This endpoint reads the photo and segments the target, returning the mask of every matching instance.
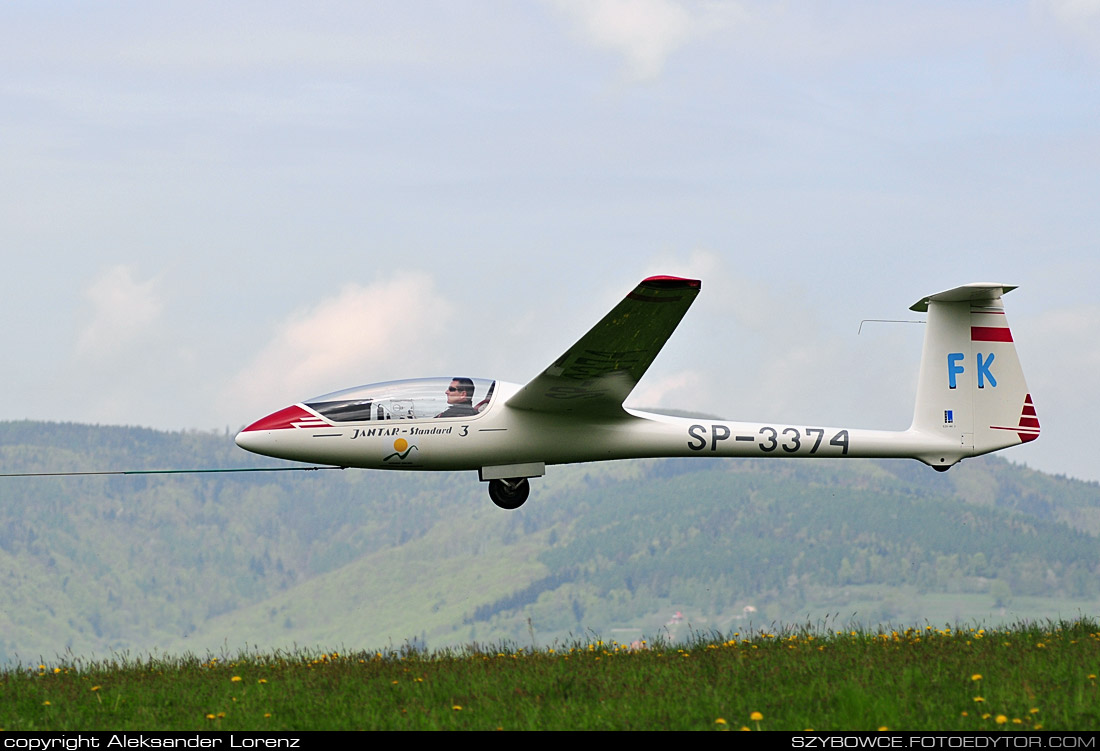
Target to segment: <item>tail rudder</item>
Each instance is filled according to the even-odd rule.
[[[911,309],[928,315],[912,430],[959,442],[958,456],[928,456],[921,459],[934,466],[945,469],[962,457],[982,454],[1033,440],[1039,436],[1039,423],[1023,374],[1004,312],[1002,296],[1016,287],[997,283],[974,283],[926,297],[914,304]]]

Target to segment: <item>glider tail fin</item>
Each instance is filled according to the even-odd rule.
[[[1002,297],[1015,286],[991,283],[975,283],[932,295],[919,301],[910,308],[915,311],[928,313],[912,430],[959,442],[959,452],[954,456],[930,455],[921,459],[938,469],[946,469],[962,457],[979,455],[1038,438],[1040,428],[1004,312]]]

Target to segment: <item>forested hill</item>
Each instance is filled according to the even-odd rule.
[[[865,623],[1095,615],[1100,611],[1100,485],[1040,473],[991,457],[970,460],[942,475],[912,461],[653,460],[550,468],[524,507],[511,513],[494,508],[474,473],[393,473],[362,471],[0,479],[0,661],[31,662],[69,652],[80,655],[302,646],[345,649],[510,639],[521,644],[590,633],[625,641],[658,634],[681,638],[688,628],[730,630],[781,621],[857,619]],[[278,466],[236,449],[231,435],[31,422],[0,423],[0,472],[23,472]]]

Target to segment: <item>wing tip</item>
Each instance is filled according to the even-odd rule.
[[[701,281],[696,279],[691,279],[666,275],[657,275],[648,277],[641,282],[642,286],[661,288],[665,289],[688,288],[701,289]]]

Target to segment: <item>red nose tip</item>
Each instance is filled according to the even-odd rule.
[[[247,426],[242,432],[295,428],[295,422],[300,422],[303,418],[317,420],[314,416],[297,406],[290,406],[269,415]]]

